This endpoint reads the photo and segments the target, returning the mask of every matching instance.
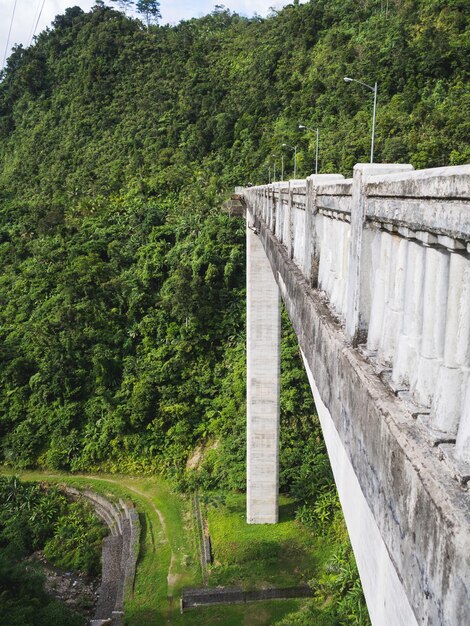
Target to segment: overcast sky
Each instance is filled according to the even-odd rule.
[[[14,44],[22,43],[25,47],[29,45],[34,31],[38,33],[50,24],[55,15],[63,13],[66,8],[78,5],[84,10],[89,11],[95,0],[0,0],[0,60],[2,67],[8,39],[9,39],[8,54]],[[216,4],[223,4],[233,11],[250,16],[256,13],[265,17],[271,7],[279,8],[289,3],[285,0],[228,0],[224,2],[215,0],[161,0],[160,4],[163,23],[176,23],[183,19],[201,16],[212,11]],[[8,33],[15,3],[16,7],[10,38]],[[106,0],[106,4],[113,6],[112,2]],[[42,4],[43,8],[41,15],[39,15]]]

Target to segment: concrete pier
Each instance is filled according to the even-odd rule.
[[[279,290],[262,244],[251,222],[251,216],[247,212],[247,523],[276,523],[278,519],[279,411],[280,337],[280,301]]]

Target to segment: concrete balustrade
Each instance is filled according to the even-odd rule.
[[[309,283],[324,292],[332,309],[344,321],[346,333],[354,345],[366,341],[367,349],[392,370],[391,381],[395,389],[409,389],[412,399],[424,412],[431,411],[429,423],[431,428],[456,438],[464,413],[469,364],[467,331],[470,313],[467,292],[470,239],[470,166],[463,166],[416,171],[409,165],[360,164],[355,167],[352,180],[338,175],[313,175],[304,180],[292,180],[243,190],[254,216],[260,216],[284,246]],[[462,425],[455,452],[461,458],[469,458],[464,451],[465,429]]]

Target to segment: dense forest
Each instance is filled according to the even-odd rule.
[[[27,48],[16,46],[0,78],[0,462],[19,468],[36,466],[74,471],[164,472],[182,489],[222,487],[243,490],[245,477],[244,223],[222,213],[220,203],[234,185],[267,182],[269,170],[284,157],[287,177],[293,170],[291,146],[298,146],[297,174],[302,177],[314,171],[315,129],[320,128],[319,171],[350,174],[354,163],[369,160],[372,92],[342,80],[347,75],[370,84],[378,82],[376,161],[409,162],[419,168],[470,162],[469,22],[470,6],[466,0],[314,0],[290,5],[264,19],[241,17],[218,5],[210,15],[171,26],[147,25],[99,2],[88,14],[76,7],[67,10]],[[284,319],[281,407],[281,488],[300,498],[299,518],[314,526],[332,519],[336,505],[320,430],[292,332]]]
[[[100,571],[101,540],[106,533],[103,525],[99,522],[90,506],[84,500],[70,501],[62,490],[56,487],[20,482],[17,477],[0,477],[0,612],[3,624],[11,626],[85,626],[85,618],[51,597],[44,589],[44,576],[36,559],[31,558],[32,553],[39,550],[46,556],[49,563],[67,569],[77,570],[87,574],[97,575]]]

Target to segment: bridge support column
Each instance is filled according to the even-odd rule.
[[[249,212],[247,212],[247,522],[252,524],[265,523],[276,523],[278,519],[279,409],[280,341],[280,299],[279,292],[273,273],[262,244],[253,228]]]

